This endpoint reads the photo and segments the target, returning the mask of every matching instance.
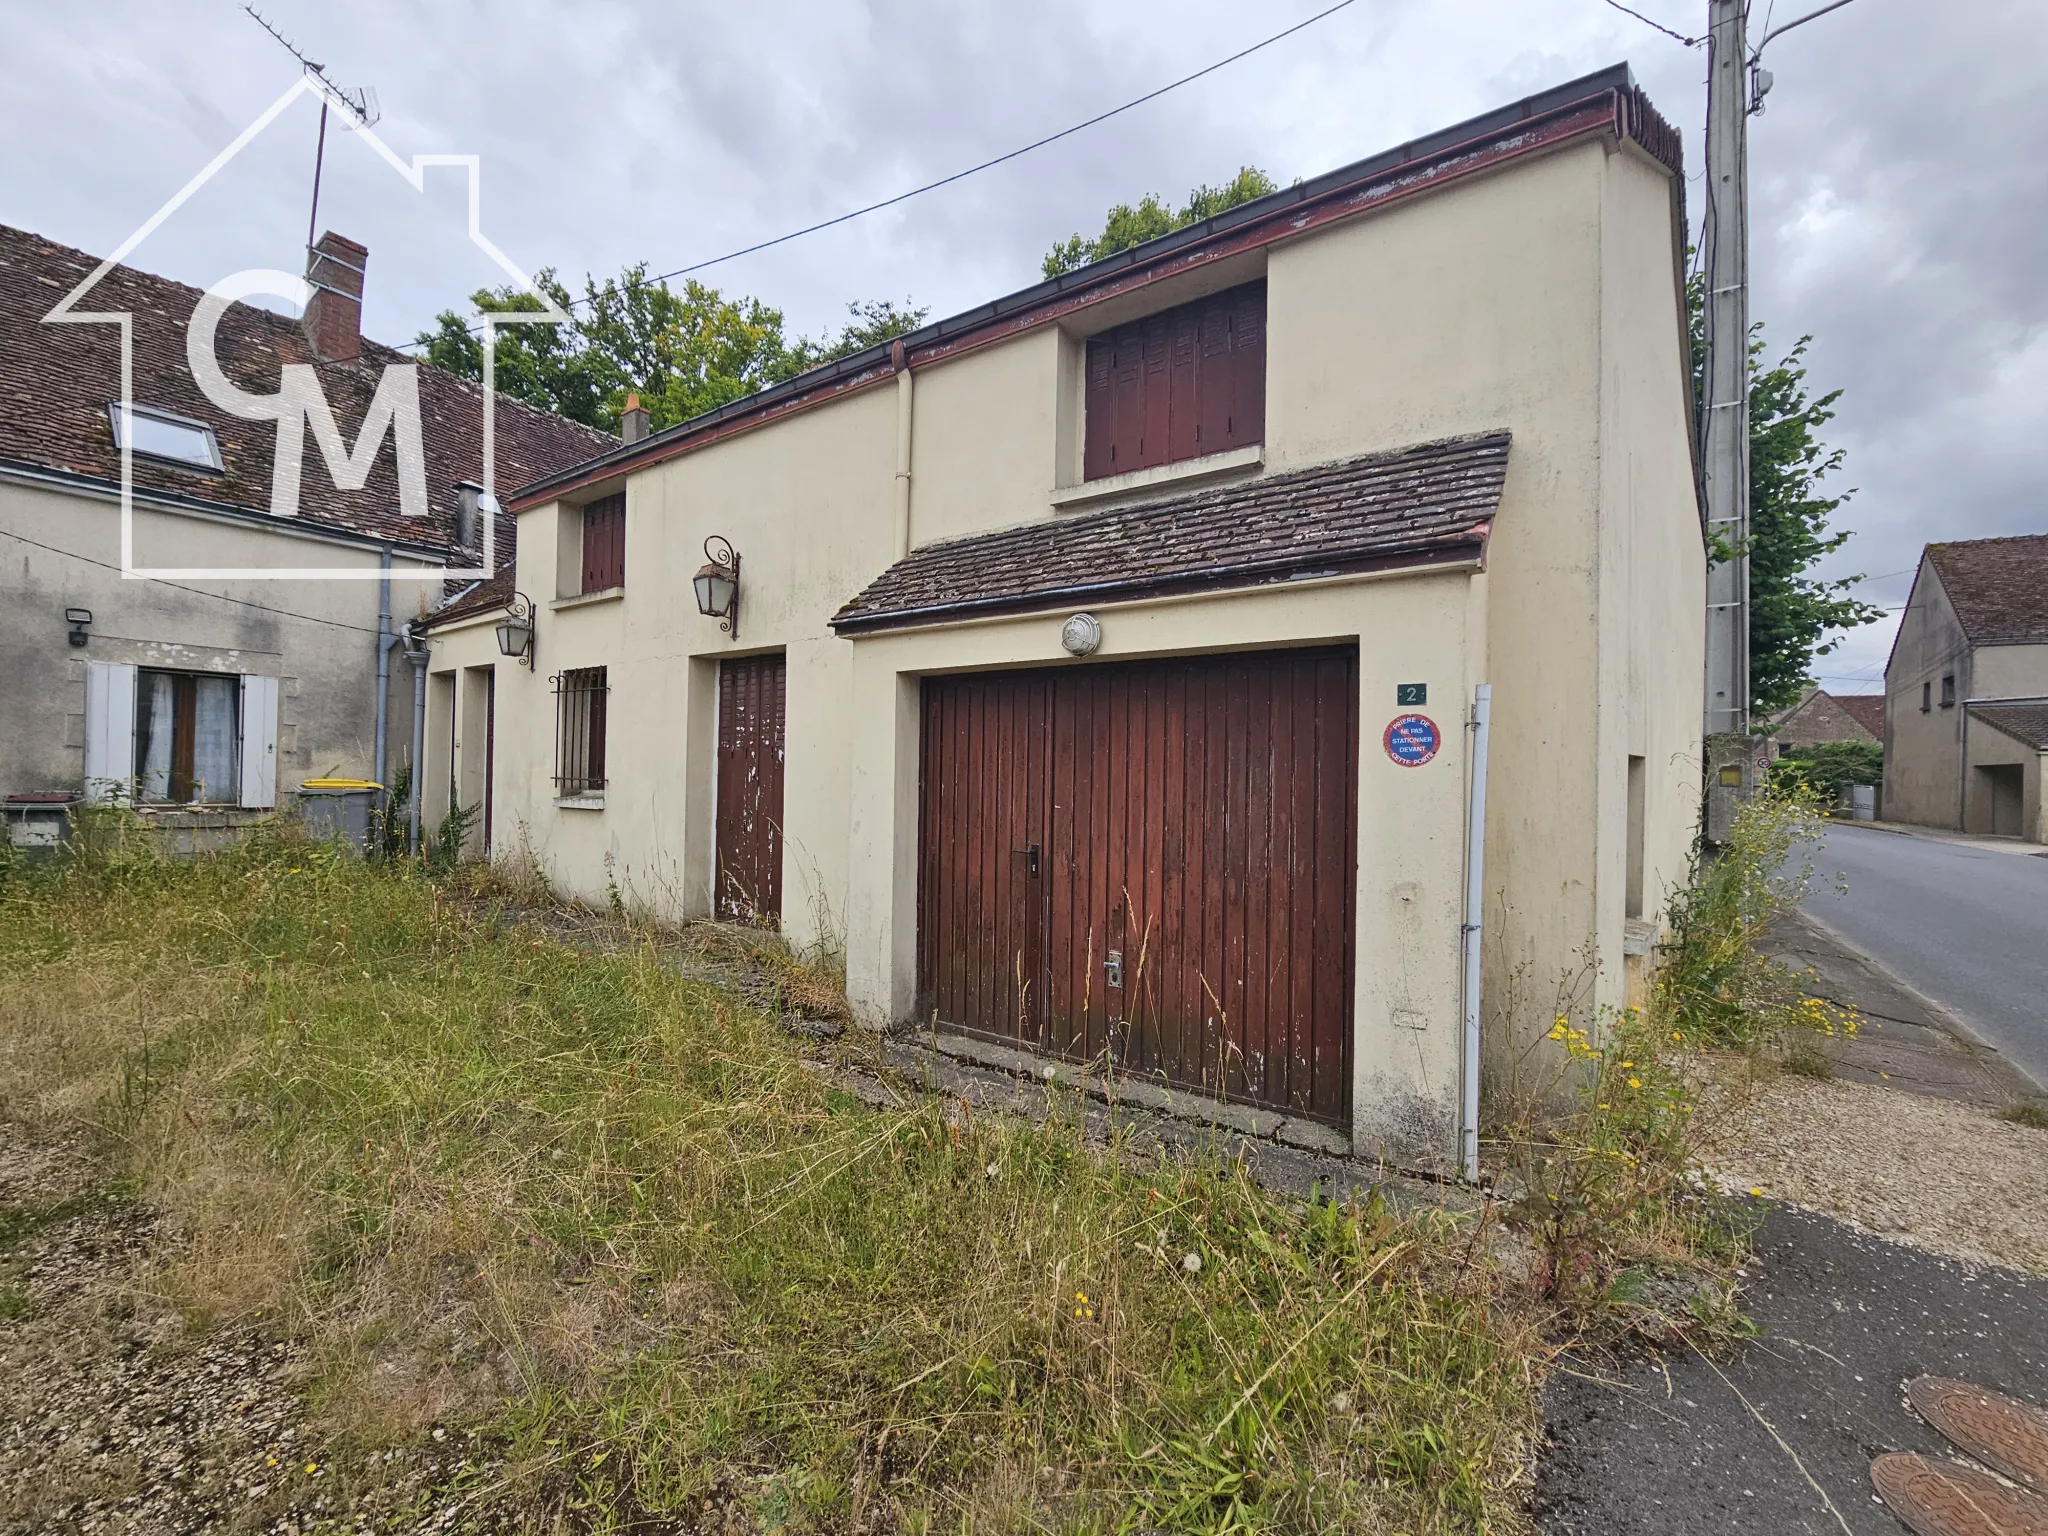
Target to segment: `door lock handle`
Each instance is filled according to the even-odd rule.
[[[1023,854],[1027,857],[1027,869],[1029,877],[1037,878],[1040,872],[1040,844],[1032,843],[1026,848],[1014,850],[1015,852]]]
[[[1121,990],[1124,984],[1123,971],[1123,957],[1120,951],[1112,950],[1107,953],[1104,963],[1107,987]]]

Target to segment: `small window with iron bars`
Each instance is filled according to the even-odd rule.
[[[557,728],[554,780],[558,797],[576,797],[602,794],[606,786],[606,723],[608,691],[606,667],[568,669],[552,677],[556,700]]]

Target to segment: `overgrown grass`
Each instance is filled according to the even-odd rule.
[[[1533,1430],[1539,1313],[1515,1299],[1472,1232],[1441,1213],[1270,1199],[1231,1162],[1094,1148],[1056,1115],[1034,1125],[911,1096],[910,1108],[867,1108],[758,1010],[682,972],[656,944],[571,945],[397,866],[273,837],[191,865],[165,866],[108,838],[93,858],[0,882],[0,1110],[20,1122],[91,1126],[182,1235],[156,1282],[198,1328],[259,1317],[314,1344],[317,1406],[348,1460],[441,1423],[474,1429],[508,1456],[508,1477],[478,1497],[505,1501],[525,1525],[617,1530],[657,1516],[764,1529],[1433,1531],[1513,1528]]]
[[[1609,1320],[1619,1316],[1645,1332],[1716,1336],[1747,1329],[1735,1308],[1733,1274],[1756,1214],[1713,1193],[1701,1172],[1700,1153],[1718,1116],[1743,1112],[1747,1081],[1760,1069],[1823,1079],[1835,1075],[1831,1045],[1856,1035],[1861,1023],[1853,1011],[1803,993],[1801,976],[1766,952],[1763,941],[1773,923],[1804,895],[1814,871],[1797,856],[1819,831],[1819,809],[1811,789],[1766,789],[1737,811],[1726,847],[1700,851],[1690,883],[1668,895],[1668,931],[1645,1006],[1599,1012],[1588,1004],[1592,966],[1560,981],[1548,1026],[1493,1095],[1493,1154],[1506,1166],[1510,1219],[1535,1238],[1544,1292],[1561,1305]]]

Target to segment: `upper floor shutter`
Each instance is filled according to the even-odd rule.
[[[1088,343],[1084,392],[1083,475],[1091,480],[1261,443],[1264,425],[1266,285],[1262,280],[1169,310],[1092,338]]]
[[[581,592],[588,593],[624,585],[625,547],[625,494],[619,493],[588,504],[583,510],[583,551]]]

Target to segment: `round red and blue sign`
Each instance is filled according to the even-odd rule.
[[[1387,726],[1383,739],[1384,748],[1389,758],[1398,765],[1412,767],[1424,765],[1436,756],[1441,744],[1441,735],[1435,723],[1423,714],[1410,713],[1398,716]]]

